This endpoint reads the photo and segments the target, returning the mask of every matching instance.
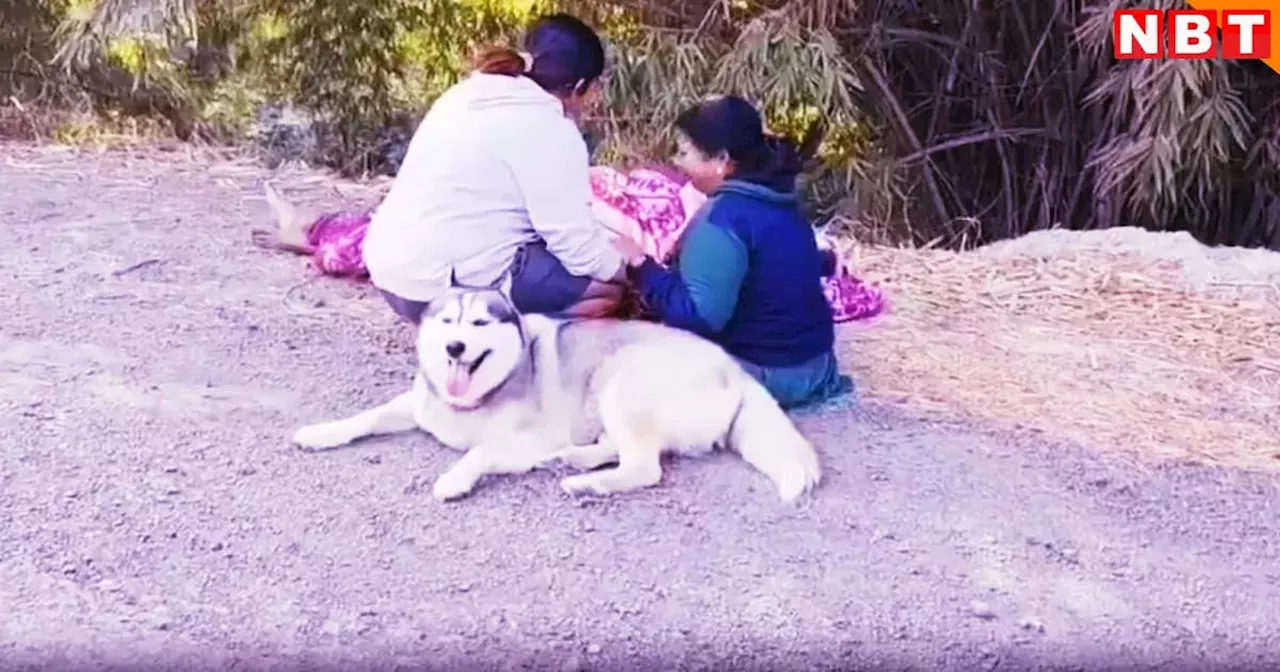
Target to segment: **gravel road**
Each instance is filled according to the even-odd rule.
[[[612,500],[575,502],[560,493],[550,473],[487,481],[472,497],[449,505],[431,499],[429,485],[455,456],[418,434],[390,437],[324,455],[301,454],[286,442],[295,426],[368,406],[403,389],[411,367],[408,334],[364,289],[330,279],[285,292],[303,278],[304,262],[247,246],[250,221],[263,215],[256,174],[173,159],[106,154],[69,158],[21,146],[0,144],[0,269],[5,304],[0,335],[0,669],[599,669],[958,669],[1274,669],[1280,666],[1280,528],[1276,478],[1189,464],[1144,464],[1033,436],[1014,437],[977,425],[934,425],[872,401],[797,416],[826,462],[825,485],[798,509],[781,506],[765,479],[732,456],[672,462],[662,487]]]

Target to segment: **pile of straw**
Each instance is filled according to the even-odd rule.
[[[926,415],[974,417],[1105,447],[1128,449],[1151,455],[1256,468],[1280,468],[1280,254],[1240,249],[1226,254],[1168,234],[1129,234],[1130,244],[1097,245],[1097,234],[1054,232],[1039,243],[966,252],[853,247],[848,250],[858,275],[887,289],[890,311],[876,320],[842,329],[846,362],[866,396],[905,405]],[[1212,259],[1221,271],[1210,278],[1192,277],[1190,261]]]

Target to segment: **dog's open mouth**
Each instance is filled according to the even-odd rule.
[[[473,375],[493,351],[486,350],[469,363],[454,359],[450,361],[446,389],[449,395],[455,397],[465,396],[469,390]]]

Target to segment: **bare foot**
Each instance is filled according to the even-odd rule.
[[[277,230],[273,235],[254,230],[254,241],[261,246],[306,253],[311,251],[308,239],[308,230],[312,223],[311,218],[301,214],[294,205],[287,200],[269,183],[264,183],[264,198],[275,214],[277,222]],[[260,237],[265,241],[269,236],[273,244],[264,245],[259,241]]]
[[[313,250],[307,245],[298,245],[281,240],[279,232],[274,230],[256,229],[251,230],[251,239],[254,245],[264,249],[281,250],[301,254],[310,254]]]

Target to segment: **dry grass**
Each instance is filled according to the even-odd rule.
[[[1139,250],[1064,249],[1043,254],[998,254],[853,247],[858,272],[889,290],[891,312],[873,323],[850,327],[848,364],[868,395],[941,416],[968,415],[1100,445],[1133,450],[1159,457],[1182,458],[1254,468],[1280,468],[1280,254],[1274,254],[1274,276],[1252,282],[1230,281],[1225,286],[1188,280],[1186,263],[1173,259],[1155,263]],[[1150,240],[1167,239],[1170,234],[1146,234]]]

